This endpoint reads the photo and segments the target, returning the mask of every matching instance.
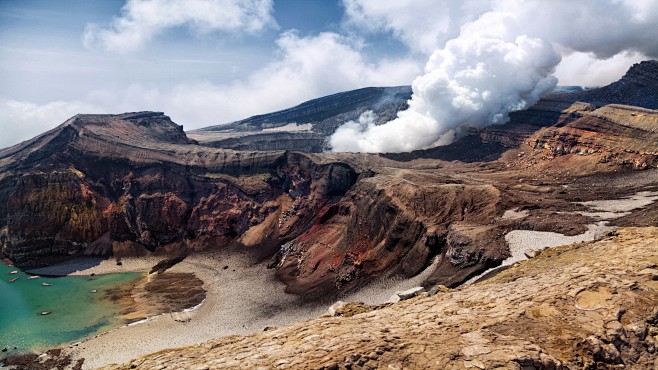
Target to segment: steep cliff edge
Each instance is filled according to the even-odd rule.
[[[148,250],[163,253],[208,248],[228,244],[251,227],[282,211],[283,205],[297,201],[307,214],[289,225],[285,232],[279,233],[277,227],[259,246],[265,250],[285,238],[292,238],[313,221],[317,211],[347,191],[356,180],[356,173],[345,163],[323,162],[300,153],[277,152],[263,153],[236,152],[200,147],[187,138],[182,128],[160,113],[143,112],[133,114],[76,116],[53,130],[32,140],[4,150],[0,154],[0,227],[4,254],[19,264],[37,263],[40,258],[78,254],[143,254]]]
[[[658,229],[654,228],[622,229],[617,236],[593,243],[571,245],[543,251],[538,257],[524,262],[483,283],[405,301],[382,308],[373,307],[351,317],[324,317],[249,336],[231,336],[190,347],[163,351],[136,359],[125,365],[111,366],[106,369],[254,368],[310,368],[327,369],[426,368],[445,369],[484,368],[538,369],[587,369],[610,368],[647,369],[658,366],[656,354],[658,343]]]

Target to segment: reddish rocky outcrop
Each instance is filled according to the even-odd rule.
[[[481,269],[490,259],[498,263],[505,255],[505,248],[488,248],[484,245],[464,247],[474,249],[464,253],[454,251],[460,248],[448,242],[457,234],[449,225],[463,222],[467,223],[488,224],[496,217],[501,198],[499,190],[492,185],[462,184],[450,183],[443,177],[402,170],[395,174],[381,174],[362,180],[337,204],[327,208],[312,228],[293,241],[286,244],[274,258],[282,280],[288,284],[288,290],[295,293],[308,292],[325,284],[335,285],[339,289],[357,280],[368,279],[384,273],[397,273],[410,277],[421,271],[436,254],[449,255],[453,258],[446,265],[452,267],[451,272],[467,268],[471,271]],[[454,280],[461,282],[464,276]]]

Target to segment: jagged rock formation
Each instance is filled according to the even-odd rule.
[[[538,257],[524,262],[483,283],[429,297],[423,296],[371,311],[362,309],[353,315],[324,317],[245,337],[232,336],[185,348],[168,350],[136,359],[125,365],[107,367],[111,369],[251,368],[374,369],[378,368],[485,369],[501,368],[520,369],[590,369],[609,368],[648,369],[658,366],[658,268],[658,228],[631,229],[622,229],[618,236],[589,244],[579,244],[543,251]]]
[[[448,146],[395,155],[315,154],[281,151],[238,152],[199,144],[162,113],[146,112],[117,115],[79,115],[43,135],[0,152],[0,241],[3,253],[19,265],[47,262],[49,258],[83,254],[139,255],[147,253],[178,255],[182,252],[236,248],[252,251],[259,260],[266,260],[292,292],[312,296],[347,291],[378,277],[415,275],[438,257],[438,267],[424,285],[442,284],[452,288],[508,257],[504,233],[513,229],[555,231],[573,235],[584,231],[591,218],[574,214],[555,218],[556,213],[576,210],[573,201],[627,195],[647,188],[632,183],[613,189],[606,183],[576,182],[573,177],[655,167],[658,150],[656,111],[637,107],[575,102],[553,96],[522,112],[515,112],[509,124],[479,130]],[[397,111],[390,106],[409,90],[366,89],[325,98],[274,115],[280,120],[266,115],[235,125],[272,129],[284,128],[292,117],[307,117],[323,136],[338,114],[353,114],[371,107],[393,90],[393,97],[378,106],[386,112]],[[624,79],[650,86],[653,62],[635,67]],[[529,206],[529,216],[517,221],[500,218],[506,210]],[[649,211],[632,222],[652,225]],[[355,104],[342,108],[343,96],[351,96]],[[329,109],[319,104],[329,99]]]

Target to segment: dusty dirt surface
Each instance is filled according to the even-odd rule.
[[[204,282],[192,273],[172,272],[166,272],[161,274],[148,275],[134,286],[128,289],[109,292],[105,298],[121,302],[122,308],[121,319],[128,323],[139,321],[161,314],[178,312],[195,307],[202,303],[206,296],[206,292],[203,288]]]
[[[611,368],[648,369],[658,366],[657,345],[658,333],[658,228],[624,228],[616,236],[590,243],[581,243],[544,250],[538,257],[525,261],[485,282],[428,297],[424,296],[349,317],[324,317],[255,335],[226,337],[195,346],[165,351],[136,359],[125,365],[107,367],[113,369],[249,368],[320,368],[331,369],[364,368],[420,369],[507,368],[513,369],[532,368]]]

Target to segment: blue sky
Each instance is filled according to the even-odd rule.
[[[32,0],[18,1],[2,0],[0,4],[0,46],[2,54],[2,97],[44,103],[54,99],[76,99],[90,90],[108,83],[122,85],[137,83],[166,87],[175,85],[179,81],[195,81],[209,80],[220,83],[243,78],[272,58],[277,50],[275,42],[282,30],[296,29],[303,35],[338,29],[342,18],[342,8],[338,2],[318,0],[283,0],[275,2],[273,12],[277,26],[254,35],[224,34],[212,33],[197,35],[184,26],[172,28],[159,35],[156,40],[130,53],[120,54],[85,48],[81,39],[88,23],[106,24],[121,13],[125,1],[51,0]]]
[[[445,0],[155,0],[0,0],[0,130],[0,147],[12,145],[57,125],[76,113],[115,113],[140,110],[162,110],[187,129],[223,123],[291,106],[312,98],[360,87],[409,84],[422,73],[430,55],[460,33],[460,27],[497,8],[509,6],[510,0],[483,0],[460,2]],[[605,55],[594,45],[571,44],[556,36],[555,41],[550,38],[562,55],[562,61],[555,72],[562,84],[597,85],[615,80],[633,63],[651,54],[636,46],[644,40],[629,40],[635,49],[621,45]],[[650,7],[633,9],[639,14],[651,16],[640,25],[653,22],[655,0],[646,0]],[[551,3],[569,5],[566,0]],[[583,15],[592,13],[584,6]]]

